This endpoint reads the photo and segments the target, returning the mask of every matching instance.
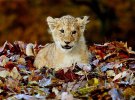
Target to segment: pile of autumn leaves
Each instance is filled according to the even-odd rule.
[[[68,100],[79,99],[88,99],[93,100],[91,99],[99,100],[97,99],[108,100],[131,99],[131,100],[135,98],[135,52],[128,48],[126,43],[120,42],[112,42],[106,43],[102,45],[98,44],[94,44],[94,45],[89,47],[90,52],[92,52],[93,56],[90,62],[92,69],[89,73],[82,70],[76,65],[75,68],[63,69],[56,71],[53,69],[49,69],[45,67],[39,70],[33,66],[34,58],[36,57],[31,56],[27,56],[25,52],[26,44],[20,41],[17,41],[12,44],[6,41],[0,49],[0,99],[15,100],[19,99],[32,100],[56,99]],[[34,50],[37,52],[44,46],[42,46],[35,44]]]

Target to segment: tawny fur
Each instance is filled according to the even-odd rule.
[[[89,64],[89,53],[87,47],[85,43],[84,34],[85,26],[88,22],[88,18],[89,17],[85,16],[81,19],[82,18],[75,18],[69,15],[58,18],[56,18],[48,17],[47,20],[50,30],[51,31],[54,42],[54,43],[46,45],[43,49],[40,50],[36,56],[34,63],[34,66],[40,69],[41,68],[45,66],[51,68],[55,68],[56,70],[60,69],[64,67],[70,67],[75,64]],[[70,42],[68,45],[72,47],[71,49],[63,49],[62,46],[66,45],[65,42],[66,41]],[[76,31],[75,35],[74,33],[73,35],[73,31]],[[64,32],[61,32],[61,30],[64,30]]]

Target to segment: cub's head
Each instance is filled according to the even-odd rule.
[[[77,17],[79,18],[75,18],[69,15],[67,15],[60,18],[57,18],[47,17],[47,21],[51,32],[53,37],[53,39],[57,47],[64,51],[71,51],[80,41],[84,41],[84,35],[83,35],[85,28],[86,24],[90,21],[88,21],[88,16],[85,16],[81,18]]]

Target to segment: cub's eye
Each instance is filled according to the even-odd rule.
[[[59,31],[62,33],[64,33],[64,30],[62,29]]]
[[[83,26],[79,26],[82,28],[83,28]]]
[[[73,31],[72,34],[76,34],[76,31]]]

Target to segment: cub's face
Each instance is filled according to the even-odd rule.
[[[85,29],[85,26],[88,22],[88,18],[89,17],[85,16],[81,19],[82,18],[75,18],[69,15],[65,16],[64,16],[60,18],[57,18],[53,19],[52,17],[48,17],[47,20],[49,26],[52,33],[53,39],[57,47],[61,49],[63,51],[71,51],[79,42],[80,41],[84,39],[83,33]]]

